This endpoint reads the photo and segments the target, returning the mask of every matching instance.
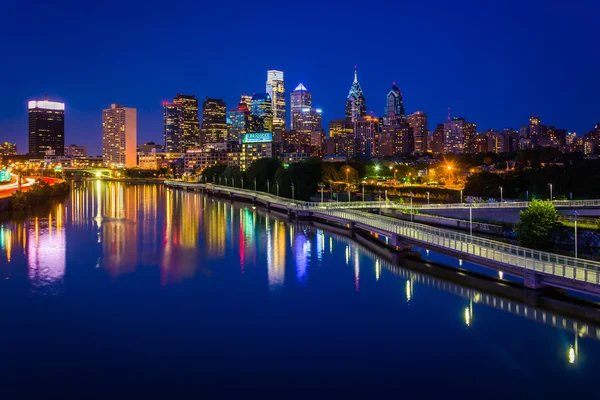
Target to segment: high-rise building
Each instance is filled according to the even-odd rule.
[[[465,130],[467,122],[464,118],[458,118],[456,117],[452,119],[444,122],[443,151],[446,154],[460,154],[464,153],[465,147]]]
[[[70,145],[65,147],[64,155],[68,157],[87,157],[87,147],[85,146],[80,146],[73,144]]]
[[[414,139],[413,128],[405,121],[399,121],[393,125],[386,125],[382,126],[382,132],[379,141],[379,156],[385,157],[386,156],[398,156],[402,154],[412,153],[414,150]]]
[[[345,111],[346,119],[354,122],[359,118],[367,115],[366,110],[366,101],[360,85],[357,78],[357,71],[355,68],[354,75],[354,80],[346,100],[346,104]]]
[[[175,103],[163,102],[163,109],[164,133],[164,150],[167,152],[184,152],[183,140],[184,112],[182,103]]]
[[[111,104],[111,108],[103,110],[103,116],[102,120],[103,128],[103,163],[107,166],[127,167],[130,168],[137,165],[137,130],[136,109],[124,107],[118,104]]]
[[[242,136],[242,148],[240,158],[240,168],[245,171],[253,162],[261,158],[269,158],[273,157],[273,138],[271,132],[265,132],[261,133],[249,133]]]
[[[292,129],[304,133],[309,133],[315,130],[321,129],[322,125],[322,110],[309,107],[306,107],[294,110],[292,113],[294,117]]]
[[[471,154],[477,153],[476,144],[476,123],[467,122],[465,126],[464,133],[464,148],[463,152]]]
[[[209,143],[220,143],[225,142],[228,140],[226,104],[222,99],[217,99],[206,97],[206,99],[203,103],[202,120],[202,129],[201,138],[202,144]]]
[[[291,109],[290,125],[291,129],[297,129],[294,123],[295,113],[299,112],[303,109],[312,107],[312,96],[310,92],[308,92],[304,85],[301,82],[290,95],[290,111]]]
[[[16,143],[4,142],[5,143],[0,143],[0,156],[9,156],[16,155],[17,153],[17,147]]]
[[[428,125],[427,114],[422,111],[416,111],[415,113],[408,116],[407,118],[408,122],[413,129],[414,147],[414,152],[426,152],[429,146],[428,141]]]
[[[271,97],[268,93],[261,93],[253,95],[251,101],[250,113],[252,117],[252,132],[272,132],[274,127],[273,124],[273,112],[272,105],[273,105]]]
[[[231,110],[227,112],[228,136],[228,141],[239,142],[242,135],[249,132],[251,119],[249,110],[245,109],[245,105],[244,107],[241,103],[238,109]]]
[[[316,130],[311,133],[311,145],[313,149],[313,155],[320,157],[324,157],[326,154],[326,137],[325,132],[322,128],[317,130]]]
[[[28,101],[29,121],[29,156],[33,158],[43,158],[47,152],[57,156],[64,156],[64,118],[65,104],[58,102],[51,102],[46,99],[39,101]]]
[[[238,105],[240,109],[245,108],[243,109],[250,110],[251,106],[251,104],[252,96],[248,95],[242,94],[240,100],[239,105]]]
[[[368,159],[379,156],[379,143],[381,126],[380,119],[370,116],[358,117],[354,122],[354,135],[358,145],[357,152],[357,157]]]
[[[329,137],[327,140],[327,156],[340,156],[348,158],[348,159],[356,157],[358,145],[354,134],[349,134],[345,133]]]
[[[194,148],[198,146],[200,141],[199,120],[199,112],[198,99],[196,99],[194,95],[186,95],[178,93],[176,97],[172,100],[174,104],[181,104],[183,109],[182,150],[183,152],[189,148]]]
[[[284,80],[284,75],[282,71],[274,70],[267,71],[266,91],[269,95],[272,101],[273,123],[274,129],[285,129],[286,113],[286,102]]]
[[[431,151],[436,154],[444,153],[444,123],[440,124],[437,124],[436,129],[433,131],[431,147]]]
[[[337,135],[352,134],[354,133],[354,125],[351,121],[344,119],[338,119],[336,120],[331,120],[329,123],[329,137],[333,137]]]
[[[394,125],[401,121],[405,120],[405,112],[402,98],[402,94],[399,89],[394,82],[393,86],[388,92],[386,99],[386,106],[384,112],[384,124],[389,125]]]

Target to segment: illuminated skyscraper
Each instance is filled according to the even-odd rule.
[[[273,127],[277,129],[285,129],[286,113],[286,102],[284,80],[284,75],[282,71],[270,70],[267,73],[266,91],[270,96],[272,101]]]
[[[64,113],[65,107],[64,103],[54,102],[45,100],[39,101],[28,101],[29,119],[29,153],[30,157],[39,158],[43,158],[47,151],[53,151],[56,156],[64,156]]]
[[[329,123],[329,137],[333,137],[339,135],[354,134],[354,125],[351,121],[344,119],[340,119],[336,120],[331,120]]]
[[[456,118],[456,117],[451,120],[444,122],[443,151],[446,154],[461,154],[465,152],[465,137],[467,125],[467,121],[463,118]]]
[[[239,107],[243,107],[248,110],[250,110],[251,106],[251,102],[252,96],[248,95],[242,94],[240,99],[239,106]]]
[[[350,90],[346,101],[346,105],[345,112],[347,120],[356,121],[358,118],[366,116],[366,101],[363,93],[359,83],[357,79],[357,72],[355,68],[354,75],[354,80]]]
[[[240,137],[244,134],[249,132],[251,119],[250,116],[250,112],[246,109],[244,105],[240,104],[238,109],[227,111],[228,135],[228,141],[239,142]]]
[[[186,152],[183,149],[183,138],[184,114],[183,105],[180,103],[172,103],[164,102],[163,105],[164,129],[164,150],[167,152]]]
[[[477,153],[476,142],[477,133],[476,132],[476,124],[469,122],[467,122],[465,126],[464,131],[465,139],[464,152],[470,154]]]
[[[196,99],[194,95],[186,95],[178,93],[176,97],[172,100],[174,104],[181,104],[183,112],[182,131],[182,147],[181,152],[185,152],[187,149],[197,147],[199,144],[200,139],[199,130],[199,114],[198,99]]]
[[[103,116],[102,120],[103,128],[103,163],[107,166],[124,166],[129,168],[137,165],[137,130],[136,109],[124,107],[118,104],[111,104],[111,108],[103,110]]]
[[[251,104],[250,113],[252,117],[252,126],[251,130],[255,132],[273,132],[273,118],[272,99],[268,93],[260,93],[255,95],[252,97]]]
[[[379,144],[381,126],[380,119],[369,116],[365,116],[359,118],[354,121],[354,136],[358,143],[357,156],[363,158],[368,159],[379,156],[378,148]]]
[[[296,88],[290,95],[291,105],[291,116],[290,125],[291,129],[297,129],[294,124],[295,113],[297,113],[304,108],[310,108],[312,105],[312,96],[310,92],[308,92],[304,85],[301,82]]]
[[[422,111],[416,111],[415,113],[408,116],[407,118],[408,122],[413,130],[414,144],[414,152],[426,152],[428,148],[428,124],[427,115]]]
[[[389,125],[394,125],[398,122],[405,120],[405,112],[401,93],[399,88],[394,83],[392,87],[389,91],[386,98],[386,106],[384,112],[384,124]]]
[[[414,137],[413,130],[410,126],[407,121],[399,121],[393,125],[384,125],[382,128],[382,132],[379,139],[379,151],[378,155],[383,157],[388,156],[398,156],[402,154],[412,153],[414,150]]]
[[[202,144],[209,143],[219,143],[228,141],[227,134],[226,109],[226,103],[221,99],[215,99],[207,97],[203,103],[202,124]]]

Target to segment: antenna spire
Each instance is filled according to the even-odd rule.
[[[357,68],[355,64],[354,69],[354,83],[357,83],[358,82],[357,77]]]

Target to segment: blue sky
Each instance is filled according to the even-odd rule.
[[[66,142],[87,145],[93,155],[101,152],[101,110],[116,102],[138,109],[138,141],[162,141],[162,101],[171,99],[177,92],[223,98],[233,107],[242,93],[263,92],[268,68],[284,70],[288,92],[301,81],[312,92],[314,104],[323,109],[325,122],[343,116],[345,98],[353,78],[353,65],[357,65],[368,109],[381,116],[387,91],[394,80],[403,92],[406,111],[424,110],[429,116],[429,129],[446,118],[448,106],[454,116],[463,116],[478,124],[478,130],[521,126],[531,114],[541,115],[542,122],[583,134],[600,121],[600,46],[597,17],[600,13],[600,1],[573,1],[567,2],[530,0],[493,2],[469,1],[356,1],[250,2],[160,1],[51,2],[10,0],[3,2],[0,17],[0,41],[3,56],[0,60],[0,141],[17,141],[21,153],[27,150],[27,100],[41,99],[46,91],[50,99],[66,102]]]

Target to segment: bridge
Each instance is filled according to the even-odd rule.
[[[108,168],[85,168],[63,167],[63,174],[65,177],[68,173],[70,177],[78,175],[78,176],[101,177],[110,178],[111,176],[112,170]]]
[[[166,186],[207,192],[235,199],[250,201],[283,212],[294,218],[305,218],[329,223],[357,233],[361,232],[374,238],[384,237],[397,252],[407,246],[417,246],[429,249],[523,278],[525,286],[532,289],[539,289],[547,286],[600,295],[600,262],[559,255],[456,232],[349,208],[342,209],[329,206],[324,203],[307,203],[288,199],[261,192],[216,185],[170,181],[165,181]],[[365,204],[363,208],[393,207],[385,203],[376,202],[369,205]]]

